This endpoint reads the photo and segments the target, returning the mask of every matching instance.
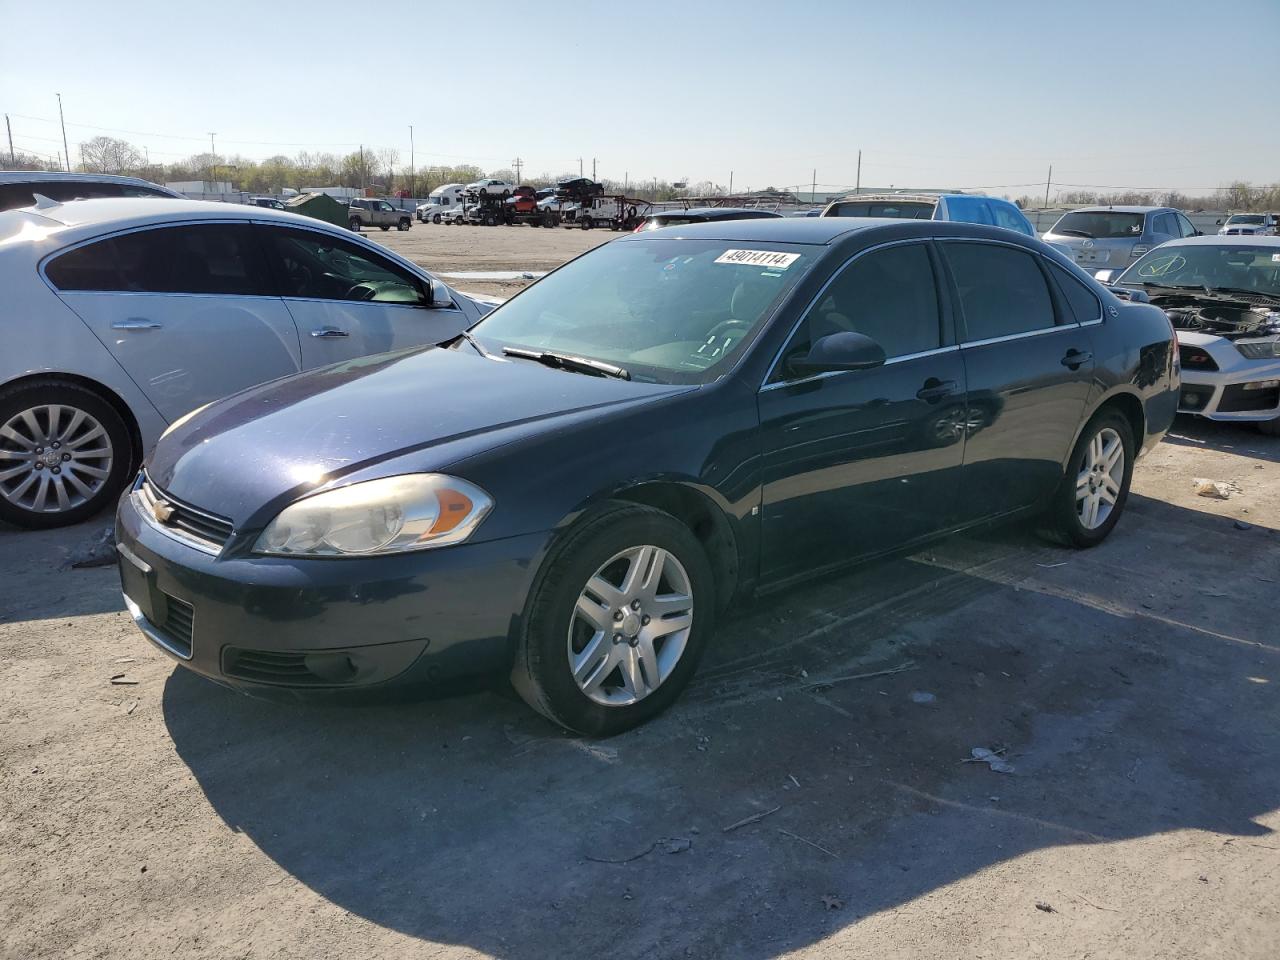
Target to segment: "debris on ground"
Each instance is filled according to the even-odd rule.
[[[825,895],[820,898],[823,905],[827,910],[836,910],[843,907],[843,900],[833,895]]]
[[[116,561],[116,553],[113,526],[108,526],[71,551],[67,558],[66,567],[80,569],[113,565]]]
[[[727,833],[759,821],[775,813],[781,809],[781,804],[771,809],[746,817],[723,828],[722,832]]]
[[[903,672],[907,670],[914,669],[916,665],[914,661],[906,661],[894,667],[872,672],[832,678],[817,681],[806,686],[809,690],[821,690],[829,688],[837,683],[888,676]]]
[[[114,685],[136,685],[140,682],[135,679],[129,678],[125,673],[113,675],[110,679],[110,683]]]
[[[1225,500],[1230,498],[1232,494],[1238,492],[1238,488],[1234,484],[1198,477],[1192,479],[1194,492],[1199,496],[1209,498]]]
[[[838,855],[827,848],[815,842],[785,829],[779,828],[779,833],[806,844],[834,858],[838,859]]]
[[[639,859],[657,850],[670,854],[677,854],[689,850],[692,846],[692,840],[684,837],[675,837],[671,838],[662,838],[656,841],[643,851],[631,856],[617,859],[609,858],[601,858],[588,855],[584,856],[586,860],[599,863],[614,864],[625,864]]]
[[[1047,913],[1053,913],[1057,912],[1055,908],[1047,902],[1041,901],[1037,901],[1035,904],[1035,908],[1040,911]]]
[[[1002,757],[1004,749],[994,751],[988,748],[979,746],[971,749],[971,758],[965,758],[962,762],[986,762],[992,771],[1000,773],[1013,773],[1015,768]]]
[[[130,701],[128,706],[126,709],[126,714],[131,715],[135,710],[139,704],[139,700],[135,698]]]
[[[936,702],[936,696],[932,693],[924,691],[914,691],[909,695],[912,702],[918,704],[929,704]]]

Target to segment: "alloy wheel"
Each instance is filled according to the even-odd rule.
[[[1087,530],[1096,530],[1104,524],[1114,509],[1120,494],[1125,472],[1125,453],[1123,441],[1117,432],[1109,427],[1104,427],[1092,439],[1085,451],[1077,478],[1076,491],[1077,513],[1082,526]]]
[[[9,418],[0,428],[0,497],[17,508],[36,513],[59,513],[78,507],[93,498],[109,479],[113,460],[112,442],[102,424],[90,414],[73,406],[58,404],[43,404],[26,409]]]
[[[607,706],[629,706],[652,694],[671,674],[685,652],[693,622],[693,598],[689,574],[673,553],[659,547],[648,545],[629,548],[614,555],[589,578],[576,603],[567,638],[569,666],[579,689],[592,701]]]

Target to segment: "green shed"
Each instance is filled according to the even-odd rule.
[[[285,210],[318,219],[342,227],[348,226],[348,212],[347,207],[332,197],[322,193],[304,193],[290,199],[284,203]]]

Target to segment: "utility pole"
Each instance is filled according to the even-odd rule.
[[[811,192],[811,202],[816,202],[816,167],[813,171],[812,183]]]
[[[734,173],[731,169],[729,180],[729,196],[733,196],[733,187]]]
[[[409,194],[411,198],[416,196],[414,189],[415,172],[414,155],[414,132],[413,125],[409,125],[411,148],[410,170],[409,177]]]
[[[10,120],[7,112],[5,116],[10,152],[11,164],[16,170],[16,154],[14,150]]]
[[[362,193],[366,187],[365,166],[362,143],[359,147],[360,178]]]
[[[594,182],[597,178],[597,159],[593,157],[593,174],[592,179]]]
[[[64,155],[67,172],[70,172],[69,159],[69,150],[67,142],[67,137],[65,127],[65,122],[61,97],[60,93],[56,94],[58,100],[60,120],[64,144]]]
[[[580,156],[578,159],[580,171],[580,177],[584,176],[583,175],[583,160]]]
[[[517,156],[512,162],[512,163],[516,177],[516,181],[517,185],[520,185],[522,181],[522,172],[523,162],[521,158]]]
[[[624,193],[626,192],[629,186],[629,171],[624,171]]]
[[[855,190],[855,194],[860,193],[860,176],[862,152],[859,148],[857,159],[857,169]]]
[[[1048,208],[1049,204],[1049,197],[1052,174],[1052,164],[1050,164],[1046,183],[1045,200],[1044,208]]]
[[[209,183],[212,190],[216,177],[216,161],[215,132],[210,132],[211,144],[211,155],[209,173]]]

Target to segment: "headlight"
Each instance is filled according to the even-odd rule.
[[[468,538],[494,505],[492,500],[483,490],[464,480],[436,474],[409,474],[362,482],[306,497],[285,508],[263,531],[253,549],[258,553],[290,556],[363,556],[411,551],[456,544]]]
[[[1269,340],[1247,341],[1235,341],[1234,344],[1237,350],[1246,358],[1259,360],[1280,358],[1280,340],[1271,339]]]

